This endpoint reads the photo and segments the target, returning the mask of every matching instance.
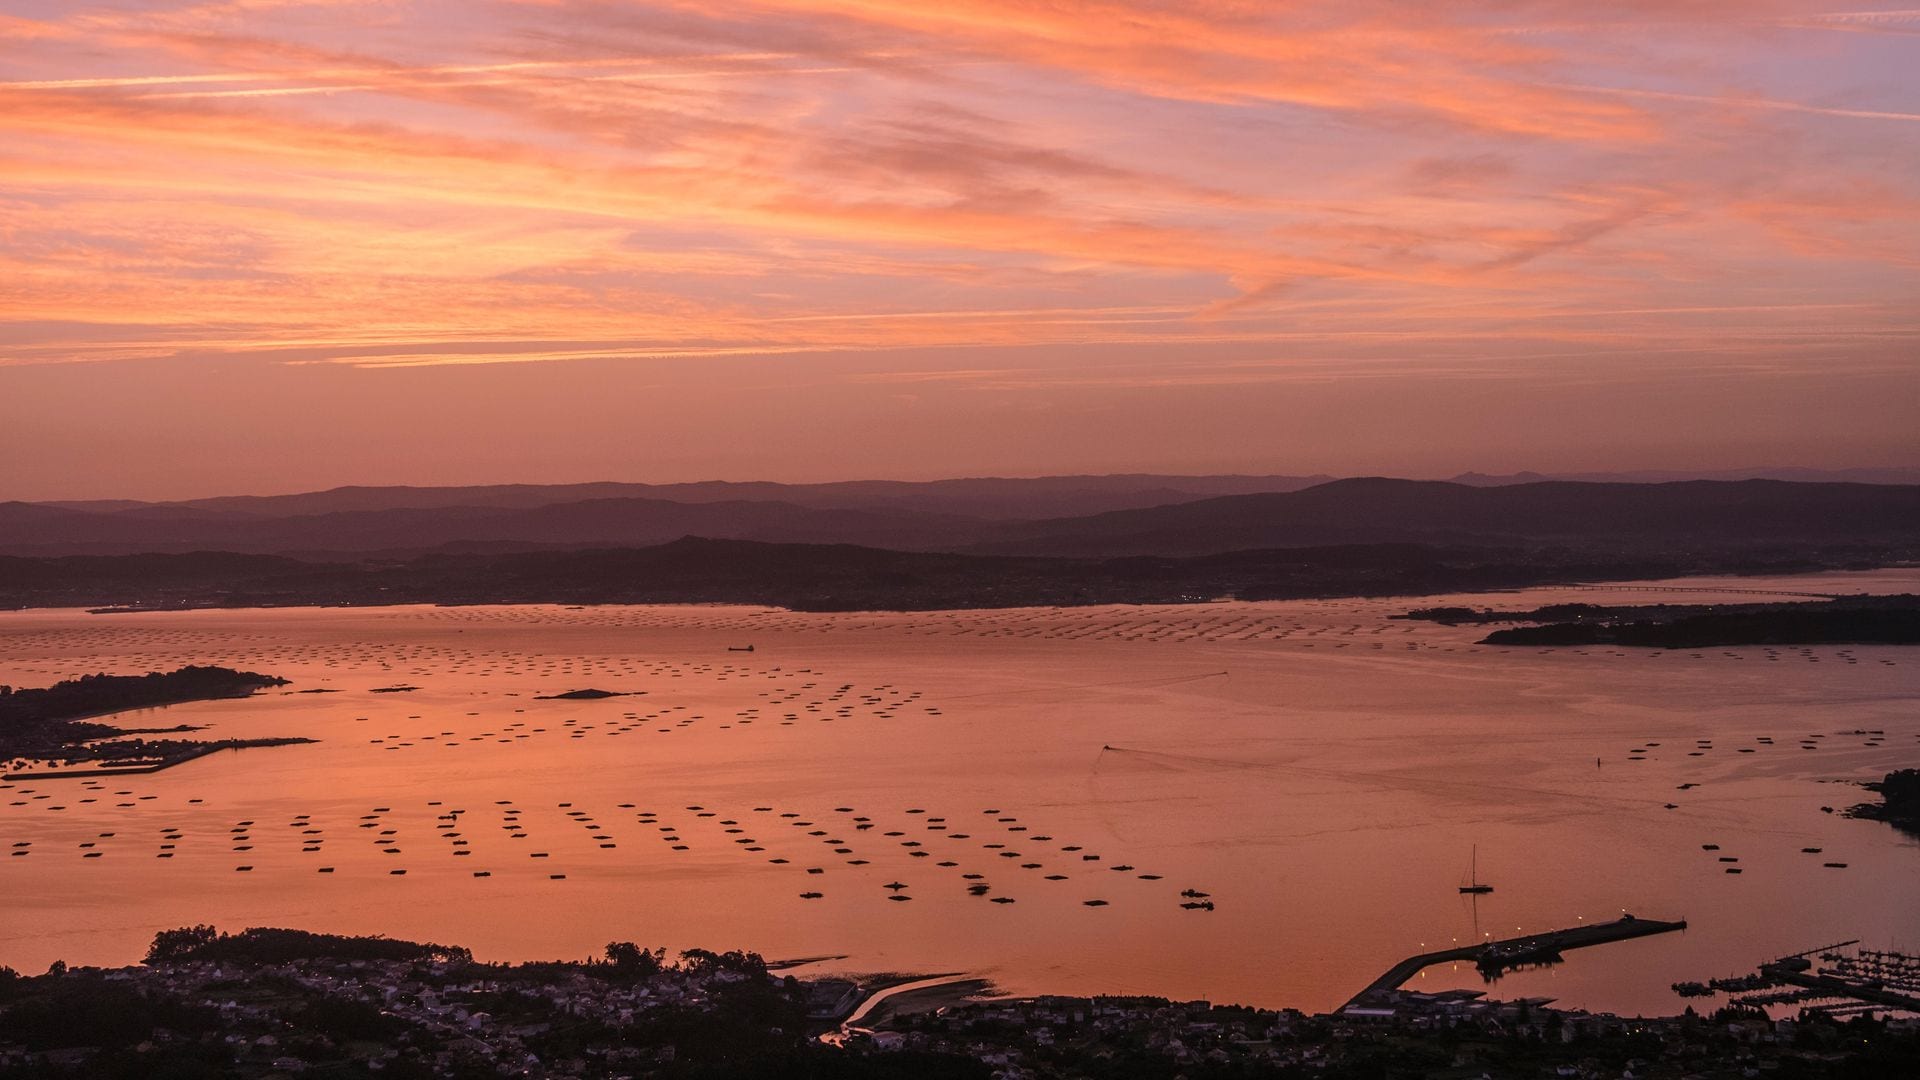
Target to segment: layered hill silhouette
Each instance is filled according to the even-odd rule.
[[[1162,505],[1229,494],[1300,490],[1329,478],[1277,476],[1161,476],[1141,475],[958,479],[926,482],[864,481],[803,485],[752,483],[505,485],[474,487],[349,487],[294,495],[221,497],[169,503],[144,503],[123,500],[0,504],[0,552],[13,554],[124,553],[203,550],[335,553],[655,544],[688,535],[787,542],[848,543],[915,549],[964,545],[994,538],[992,524]]]
[[[350,486],[309,493],[263,496],[227,496],[163,503],[109,500],[40,503],[53,508],[102,513],[161,510],[280,517],[367,511],[493,507],[523,509],[590,500],[643,499],[688,503],[778,502],[818,509],[902,510],[997,519],[1027,519],[1152,506],[1214,496],[1297,490],[1335,479],[1331,476],[1114,474],[1010,478],[962,478],[928,481],[861,480],[808,484],[714,481],[666,484],[604,482],[550,485],[522,484],[448,487]]]
[[[1660,552],[1675,544],[1724,548],[1909,544],[1920,538],[1920,486],[1744,480],[1645,484],[1554,481],[1498,486],[1373,478],[1308,484],[1308,478],[1136,476],[817,485],[677,485],[684,499],[605,495],[618,485],[423,489],[351,488],[305,495],[204,500],[169,504],[0,504],[0,554],[31,556],[210,551],[345,559],[365,555],[655,546],[685,537],[998,555],[1179,556],[1302,546],[1395,544],[1530,548],[1547,545],[1610,553]],[[781,499],[712,498],[766,490]]]
[[[1547,482],[1485,488],[1456,483],[1369,478],[1336,481],[1293,493],[1230,496],[1161,507],[1015,525],[1002,530],[1004,539],[979,546],[981,551],[1085,555],[1187,554],[1308,545],[1409,542],[1466,545],[1555,545],[1592,548],[1658,550],[1672,544],[1725,546],[1903,542],[1920,541],[1920,486],[1772,481],[1692,481],[1654,484]]]
[[[1129,603],[1186,603],[1226,597],[1261,599],[1348,595],[1404,595],[1523,586],[1540,582],[1664,576],[1729,566],[1725,560],[1674,559],[1594,560],[1571,554],[1377,545],[1242,552],[1187,558],[1079,558],[892,551],[846,545],[775,544],[690,538],[652,547],[482,554],[470,553],[312,561],[283,556],[212,553],[27,558],[0,556],[0,607],[174,608],[333,605],[552,603],[747,603],[807,610],[908,610]]]
[[[653,545],[690,535],[805,543],[863,543],[878,547],[923,548],[977,525],[975,519],[909,511],[813,509],[780,502],[726,502],[691,504],[655,499],[589,499],[528,508],[460,505],[437,508],[401,508],[274,516],[164,507],[108,512],[60,510],[61,517],[48,517],[45,507],[30,507],[15,519],[16,507],[0,506],[0,551],[13,554],[130,553],[209,550],[257,553],[351,554],[399,551]]]

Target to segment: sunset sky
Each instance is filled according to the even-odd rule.
[[[1920,464],[1920,9],[1850,9],[1800,0],[380,0],[6,0],[0,4],[0,498],[176,497],[370,483],[901,477],[1115,471],[1447,474],[1466,471]]]

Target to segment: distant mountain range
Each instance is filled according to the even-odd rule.
[[[1609,552],[1658,551],[1671,543],[1741,547],[1844,544],[1895,545],[1920,541],[1920,485],[1703,479],[1662,483],[1529,482],[1508,484],[1273,476],[1176,477],[1140,475],[798,485],[746,484],[503,486],[468,488],[350,488],[300,495],[216,498],[177,503],[0,503],[0,554],[39,556],[209,551],[344,559],[371,554],[487,553],[578,548],[649,547],[689,536],[775,543],[850,544],[890,550],[1020,555],[1195,555],[1283,547],[1394,543],[1511,547],[1561,546]]]
[[[1231,496],[1160,507],[1004,526],[1001,540],[976,546],[981,551],[1085,556],[1176,555],[1314,545],[1409,543],[1535,548],[1542,546],[1655,553],[1671,547],[1791,548],[1856,543],[1920,544],[1920,486],[1904,486],[1752,480],[1633,484],[1556,481],[1480,488],[1451,482],[1353,478],[1290,493]]]
[[[599,483],[446,487],[342,487],[319,492],[269,496],[231,496],[162,503],[121,500],[46,502],[41,506],[96,513],[143,512],[240,514],[261,517],[286,517],[355,512],[468,508],[527,509],[564,503],[637,499],[689,504],[775,502],[816,509],[911,511],[992,519],[1030,519],[1146,507],[1215,496],[1298,490],[1335,479],[1330,476],[1179,476],[1144,474],[1024,478],[968,478],[918,482],[876,480],[805,484],[715,481],[677,484]]]
[[[1920,468],[1855,468],[1830,470],[1790,467],[1772,467],[1698,472],[1663,470],[1543,474],[1532,472],[1498,475],[1469,472],[1452,477],[1452,482],[1477,486],[1499,486],[1557,480],[1609,483],[1665,483],[1696,480],[1733,481],[1763,479],[1803,482],[1853,483],[1895,485],[1920,485]]]

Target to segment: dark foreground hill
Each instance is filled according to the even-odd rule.
[[[0,607],[61,606],[162,608],[327,605],[530,603],[743,603],[811,610],[906,610],[1120,603],[1186,603],[1218,598],[1265,599],[1353,595],[1415,595],[1585,580],[1618,580],[1698,573],[1791,572],[1832,567],[1834,562],[1719,553],[1597,558],[1580,552],[1394,544],[1244,551],[1186,558],[993,556],[891,551],[845,545],[794,545],[688,538],[653,547],[321,561],[223,553],[35,558],[0,557]]]

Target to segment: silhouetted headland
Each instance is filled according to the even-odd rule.
[[[15,769],[31,764],[57,767],[37,770],[32,774],[41,779],[156,771],[218,750],[309,742],[305,739],[157,740],[127,737],[197,731],[192,725],[134,729],[87,722],[91,718],[194,701],[246,697],[265,687],[285,685],[285,679],[215,666],[188,666],[172,672],[129,676],[98,674],[65,681],[44,689],[18,689],[0,685],[0,761]],[[74,770],[57,769],[62,764],[85,766]]]
[[[1881,795],[1880,803],[1863,803],[1848,809],[1848,816],[1886,822],[1907,833],[1920,836],[1920,769],[1905,769],[1888,773],[1882,781],[1868,783],[1862,786]]]
[[[1495,630],[1481,644],[1566,646],[1603,645],[1661,648],[1756,645],[1841,644],[1920,645],[1920,596],[1846,596],[1811,602],[1694,606],[1671,605],[1620,607],[1561,605],[1524,612],[1477,612],[1466,609],[1430,609],[1405,616],[1454,623],[1523,622],[1539,620],[1544,624]]]

